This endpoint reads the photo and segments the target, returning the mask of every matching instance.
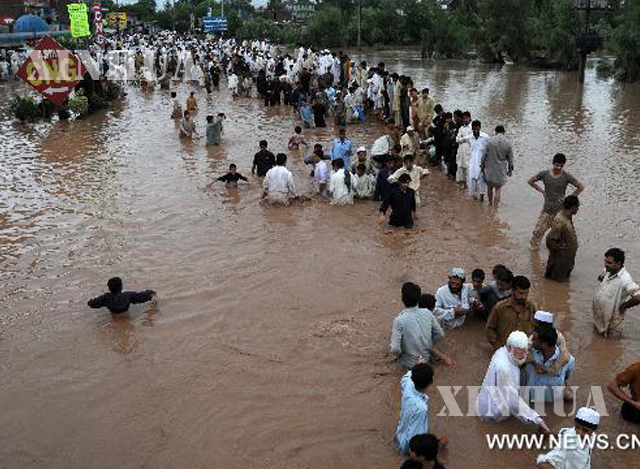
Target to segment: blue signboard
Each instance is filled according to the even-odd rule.
[[[212,16],[202,18],[204,32],[218,32],[227,31],[227,18],[223,16],[212,17]]]

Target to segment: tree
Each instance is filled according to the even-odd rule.
[[[532,0],[478,0],[479,15],[481,23],[479,47],[482,56],[490,60],[500,62],[504,61],[503,54],[508,54],[515,63],[527,61],[530,54],[530,27],[529,16],[531,12]]]
[[[621,9],[620,24],[614,29],[612,41],[616,58],[614,67],[616,71],[616,76],[619,80],[628,82],[640,80],[640,31],[637,26],[640,25],[640,0],[631,0]]]
[[[323,47],[340,47],[345,45],[347,37],[346,34],[346,23],[342,10],[334,6],[325,6],[320,9],[308,23],[306,33],[306,40],[311,44]]]
[[[576,41],[582,30],[579,14],[574,7],[574,0],[538,0],[531,13],[531,29],[532,33],[531,50],[542,52],[543,56],[539,61],[542,65],[568,69],[577,69],[578,63],[578,57]]]
[[[145,21],[150,21],[156,19],[156,4],[155,0],[137,0],[137,2],[129,5],[125,5],[120,9],[126,12],[131,15]]]
[[[281,31],[276,23],[264,18],[259,17],[250,19],[244,21],[237,32],[237,36],[241,39],[258,39],[262,40],[265,39],[274,42],[280,42],[281,38]]]

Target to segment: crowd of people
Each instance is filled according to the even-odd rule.
[[[195,119],[198,111],[196,91],[201,88],[212,94],[224,81],[233,99],[250,98],[263,100],[265,106],[289,106],[300,122],[286,143],[290,151],[311,147],[304,135],[304,128],[325,127],[331,118],[338,132],[327,151],[318,143],[302,161],[310,166],[315,192],[335,205],[349,205],[362,198],[380,202],[379,219],[383,223],[390,208],[389,225],[411,230],[421,203],[421,182],[433,170],[442,170],[448,178],[466,189],[472,198],[497,208],[501,201],[501,189],[514,171],[514,154],[504,126],[496,125],[494,135],[488,136],[469,110],[448,112],[432,98],[429,88],[418,89],[410,77],[389,71],[382,61],[375,66],[350,60],[346,54],[301,47],[292,53],[284,53],[276,46],[263,41],[210,40],[168,33],[157,36],[121,35],[109,39],[109,48],[130,51],[128,67],[102,61],[102,75],[136,80],[147,92],[158,86],[172,93],[172,113],[181,139],[200,138]],[[513,274],[505,265],[496,265],[487,285],[483,269],[473,269],[469,283],[463,268],[452,268],[446,283],[433,294],[424,293],[415,283],[405,283],[400,294],[405,308],[393,321],[389,350],[406,371],[401,380],[401,413],[395,436],[395,448],[408,458],[402,468],[444,468],[437,456],[448,446],[447,437],[430,434],[429,400],[427,392],[434,379],[434,361],[455,367],[455,361],[438,345],[451,329],[463,327],[469,319],[484,321],[487,341],[494,351],[476,401],[476,414],[483,420],[499,422],[513,416],[550,434],[551,428],[529,403],[574,399],[568,385],[577,364],[562,333],[554,325],[554,314],[539,310],[529,298],[531,283],[525,276]],[[560,152],[553,157],[551,168],[532,175],[528,184],[544,196],[543,207],[530,239],[531,250],[537,250],[545,236],[550,253],[545,276],[558,282],[571,276],[579,241],[572,221],[581,206],[578,196],[586,187],[564,169],[568,159]],[[640,288],[625,269],[625,252],[614,247],[605,253],[600,289],[593,298],[594,327],[607,338],[621,334],[626,310],[640,303]],[[299,195],[285,153],[273,154],[263,139],[252,161],[251,175],[261,181],[266,202],[286,206]],[[607,386],[622,403],[621,418],[640,424],[640,361],[618,374]],[[153,300],[155,291],[125,292],[118,277],[108,281],[109,292],[89,301],[91,308],[107,307],[114,315],[125,314],[131,304]],[[539,468],[591,468],[591,449],[565,443],[536,459]],[[347,136],[347,126],[368,121],[386,124],[386,133],[374,141],[369,148],[355,145]],[[576,413],[573,427],[560,431],[565,439],[591,435],[601,422],[599,413],[584,406]],[[206,116],[205,139],[207,145],[222,145],[224,113]],[[232,163],[228,172],[216,180],[230,185],[247,180]],[[183,106],[174,88],[176,79],[188,82],[193,89]],[[150,63],[145,52],[152,49],[159,51]],[[529,386],[532,393],[522,397],[520,387]],[[575,188],[574,194],[565,195],[569,185]],[[496,398],[496,388],[503,399]]]

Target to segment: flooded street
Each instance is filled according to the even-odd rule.
[[[391,445],[399,413],[399,368],[387,353],[392,320],[401,309],[400,286],[410,280],[435,293],[452,267],[483,268],[489,274],[493,265],[500,262],[532,280],[530,297],[540,309],[552,311],[578,363],[571,384],[579,387],[577,404],[585,406],[590,386],[602,386],[610,417],[603,418],[600,431],[613,435],[639,431],[619,417],[620,403],[604,389],[615,373],[640,358],[640,307],[628,311],[623,340],[602,340],[592,333],[591,303],[605,250],[615,246],[627,251],[626,268],[640,280],[640,182],[640,86],[598,80],[590,67],[584,86],[578,86],[576,74],[450,62],[422,62],[416,52],[387,51],[363,55],[369,62],[385,61],[387,69],[409,75],[447,109],[469,110],[491,136],[497,124],[504,124],[515,151],[515,173],[503,190],[503,204],[496,212],[473,201],[436,170],[424,181],[416,231],[388,235],[377,227],[377,202],[337,208],[315,200],[277,209],[260,205],[261,186],[249,173],[259,140],[266,139],[273,153],[284,151],[297,121],[288,108],[265,108],[259,99],[231,100],[223,80],[220,92],[198,91],[198,131],[203,134],[205,115],[226,112],[222,147],[211,148],[178,139],[168,92],[143,93],[132,86],[126,101],[78,122],[21,124],[9,117],[8,102],[14,92],[25,92],[27,85],[0,83],[0,443],[0,468],[168,468],[273,469],[396,468],[403,462]],[[535,467],[535,451],[489,451],[484,434],[535,431],[519,423],[486,424],[473,417],[438,416],[443,402],[435,386],[479,386],[492,354],[482,323],[474,321],[447,335],[440,347],[459,363],[456,370],[437,365],[431,394],[430,431],[449,437],[448,469]],[[544,279],[547,250],[531,256],[528,239],[544,200],[525,182],[534,174],[549,167],[556,152],[568,155],[567,170],[587,186],[575,221],[580,246],[570,283],[559,284]],[[86,301],[105,291],[108,277],[121,275],[125,289],[156,289],[158,302],[132,307],[130,319],[113,319],[107,310],[89,310]],[[594,451],[594,468],[640,467],[639,451]],[[301,193],[310,194],[312,181],[299,153],[289,153],[288,166]],[[348,136],[356,146],[370,146],[382,132],[382,125],[348,126]],[[232,162],[252,183],[235,189],[216,182]],[[307,142],[328,145],[334,132],[332,127],[305,131]],[[572,418],[548,417],[553,431],[572,424]],[[189,89],[182,84],[178,94],[183,103]]]

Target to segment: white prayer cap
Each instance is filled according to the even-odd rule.
[[[357,149],[357,153],[364,152],[366,152],[366,148],[363,146],[362,146]]]
[[[465,273],[463,269],[461,268],[453,268],[449,273],[449,277],[456,277],[464,280],[465,278]]]
[[[524,332],[520,331],[513,331],[509,336],[507,340],[507,345],[512,348],[525,349],[529,349],[529,340],[527,336]]]
[[[408,131],[412,131],[415,129],[411,126],[408,126],[406,129],[407,133]]]
[[[600,414],[593,409],[586,407],[582,407],[577,411],[576,415],[576,419],[587,423],[594,426],[598,426],[600,421]]]
[[[550,313],[545,311],[537,311],[534,316],[534,319],[539,322],[553,324],[553,314]]]

